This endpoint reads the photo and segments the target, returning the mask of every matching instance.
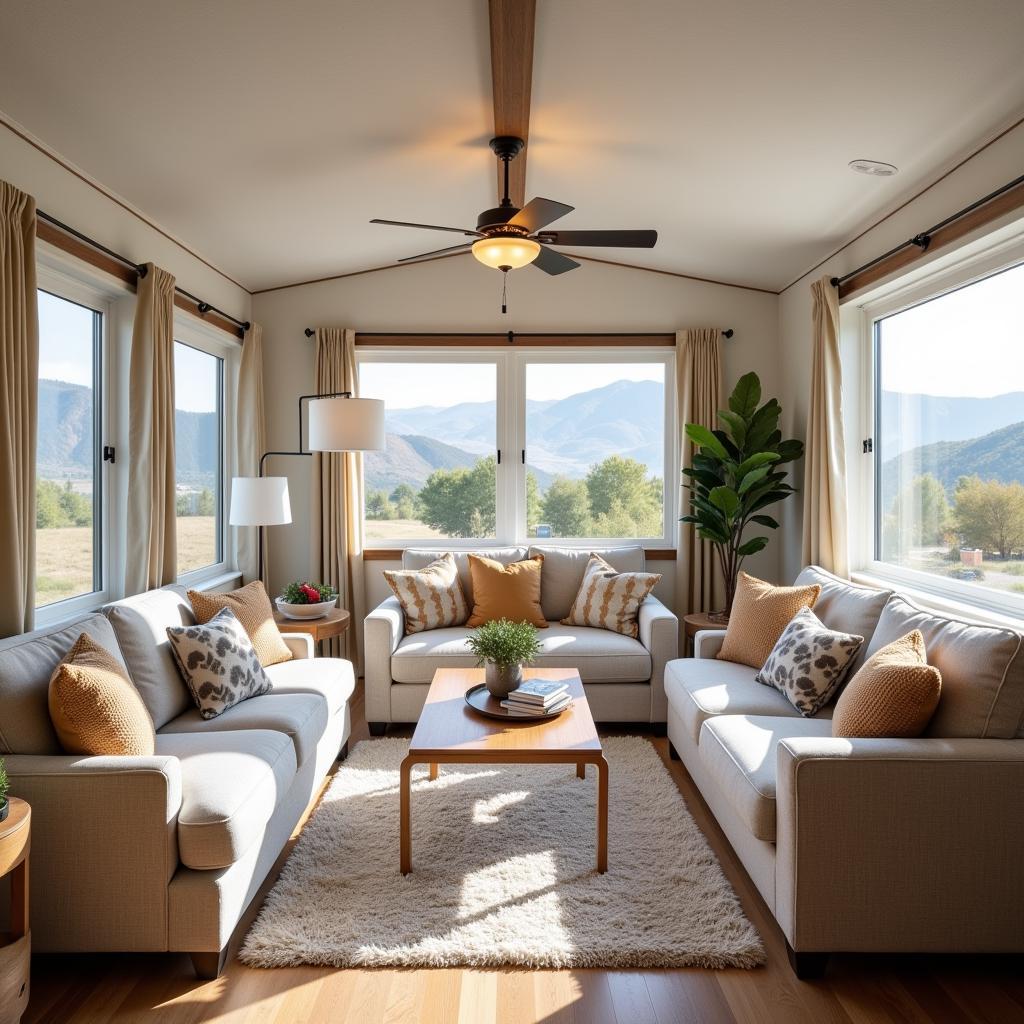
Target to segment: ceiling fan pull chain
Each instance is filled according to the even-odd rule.
[[[502,314],[507,314],[507,291],[508,269],[503,267],[502,271],[503,275],[502,300],[501,310]]]

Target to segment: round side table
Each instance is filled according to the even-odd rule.
[[[343,634],[348,630],[350,623],[350,612],[340,608],[334,608],[325,615],[316,619],[301,620],[288,618],[275,609],[274,619],[282,633],[306,633],[312,637],[318,653],[320,642]]]
[[[10,805],[8,817],[0,825],[0,878],[8,875],[11,888],[10,914],[11,932],[0,933],[0,1024],[18,1024],[27,1006],[29,997],[30,949],[29,912],[29,863],[31,808],[26,802],[16,797],[9,797]]]
[[[705,612],[687,614],[683,617],[685,637],[685,646],[686,656],[693,656],[693,642],[697,631],[712,629],[721,630],[726,628],[727,623],[712,618],[710,614]]]

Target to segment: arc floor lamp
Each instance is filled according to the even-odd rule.
[[[383,450],[385,446],[384,402],[380,400],[356,398],[348,391],[303,395],[299,397],[298,409],[299,425],[299,449],[295,451],[267,451],[261,455],[257,477],[233,477],[229,516],[230,526],[258,526],[258,578],[264,581],[263,527],[292,523],[287,476],[264,476],[267,458],[279,456],[311,456],[317,452],[347,452]],[[308,448],[303,445],[303,402],[308,402]]]

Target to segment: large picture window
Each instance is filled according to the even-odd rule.
[[[671,421],[675,409],[666,399],[665,382],[673,354],[664,350],[609,350],[581,358],[579,351],[525,348],[515,351],[359,350],[360,395],[386,402],[387,450],[365,455],[365,538],[370,547],[490,541],[506,543],[553,539],[584,545],[592,540],[640,540],[667,544],[669,518],[675,513],[665,503],[666,469],[674,464]]]

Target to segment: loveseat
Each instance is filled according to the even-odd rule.
[[[674,614],[652,594],[640,604],[637,639],[604,629],[559,625],[559,620],[567,616],[580,587],[591,552],[598,554],[619,572],[646,572],[644,550],[637,545],[607,549],[572,549],[543,546],[498,548],[472,552],[505,564],[543,553],[541,580],[541,607],[550,626],[539,631],[542,650],[536,666],[578,668],[593,716],[597,721],[650,723],[663,732],[667,709],[663,681],[665,664],[678,654],[678,620]],[[476,666],[476,659],[466,645],[470,630],[464,626],[435,629],[406,636],[404,615],[397,597],[385,599],[364,621],[366,717],[373,735],[382,735],[388,723],[417,722],[436,668]],[[437,550],[407,549],[403,553],[403,569],[422,569],[437,558]],[[462,587],[470,607],[474,603],[467,552],[453,552]]]
[[[210,721],[202,719],[174,663],[164,630],[195,622],[183,588],[170,586],[115,603],[69,623],[0,641],[0,751],[6,763],[12,792],[31,803],[33,822],[31,896],[33,951],[187,951],[201,976],[217,976],[223,963],[229,938],[350,735],[349,701],[354,684],[351,662],[316,658],[308,635],[283,635],[294,659],[267,668],[273,691],[241,702]],[[46,708],[48,681],[57,664],[83,631],[122,661],[150,713],[157,731],[154,757],[93,757],[63,754]]]
[[[897,739],[833,738],[830,726],[835,701],[813,718],[802,718],[781,693],[755,680],[756,668],[716,659],[725,631],[704,630],[695,637],[695,658],[673,660],[666,668],[669,748],[683,763],[785,935],[794,969],[801,978],[820,973],[832,952],[1022,952],[1024,941],[1024,638],[1012,629],[967,623],[922,609],[896,593],[850,584],[814,566],[802,570],[796,585],[819,583],[822,589],[813,610],[827,627],[866,637],[846,680],[876,651],[916,628],[924,634],[928,659],[942,674],[941,702],[923,737]]]

